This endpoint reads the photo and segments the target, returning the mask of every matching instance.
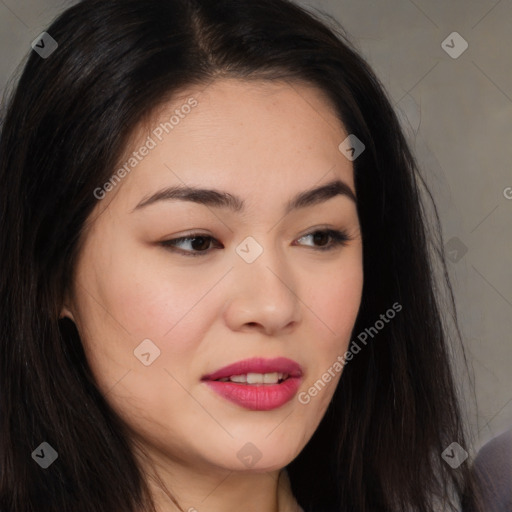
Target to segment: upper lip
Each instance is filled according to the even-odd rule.
[[[243,375],[249,373],[259,373],[263,374],[276,372],[286,374],[290,377],[300,377],[302,374],[302,368],[298,363],[290,359],[284,357],[272,358],[274,359],[258,358],[252,358],[239,361],[219,369],[212,373],[203,376],[201,380],[216,380],[229,377],[235,375]]]

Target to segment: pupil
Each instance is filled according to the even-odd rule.
[[[323,239],[327,238],[330,236],[326,233],[318,232],[314,234],[314,239],[315,243],[317,243]],[[326,245],[321,243],[320,243],[320,245]]]
[[[204,250],[208,249],[208,238],[203,236],[198,236],[200,237],[195,237],[192,242],[192,247],[196,250]],[[203,242],[203,245],[202,247],[200,243],[199,246],[200,244],[199,248],[197,245],[199,245],[194,242],[198,240],[199,240]],[[205,241],[206,243],[205,245],[204,243]]]

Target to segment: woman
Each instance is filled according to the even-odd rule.
[[[240,506],[253,511],[413,511],[455,510],[468,479],[467,463],[452,469],[440,455],[452,442],[467,447],[448,357],[449,340],[440,313],[446,306],[434,286],[433,263],[444,265],[441,242],[427,238],[427,222],[419,186],[423,184],[392,108],[378,80],[340,31],[288,1],[86,0],[65,11],[36,42],[8,106],[1,137],[2,221],[1,460],[0,509],[11,511],[226,511]],[[430,242],[440,259],[430,259]]]

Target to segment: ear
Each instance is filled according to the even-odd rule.
[[[67,317],[73,321],[74,323],[74,317],[70,307],[70,302],[68,293],[66,293],[66,295],[64,299],[62,308],[60,313],[59,318],[60,319]]]
[[[60,319],[67,317],[73,321],[74,323],[74,317],[72,313],[69,308],[65,305],[64,305],[59,316],[59,320]]]

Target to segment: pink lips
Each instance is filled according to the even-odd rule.
[[[203,377],[202,380],[214,391],[226,399],[248,409],[263,411],[275,409],[290,401],[296,393],[302,381],[302,368],[296,361],[281,357],[272,359],[256,358],[248,359],[229,365]],[[275,372],[288,374],[288,378],[276,384],[250,384],[220,381],[217,379],[228,378],[234,375],[241,375],[249,373],[257,373],[262,374]]]

